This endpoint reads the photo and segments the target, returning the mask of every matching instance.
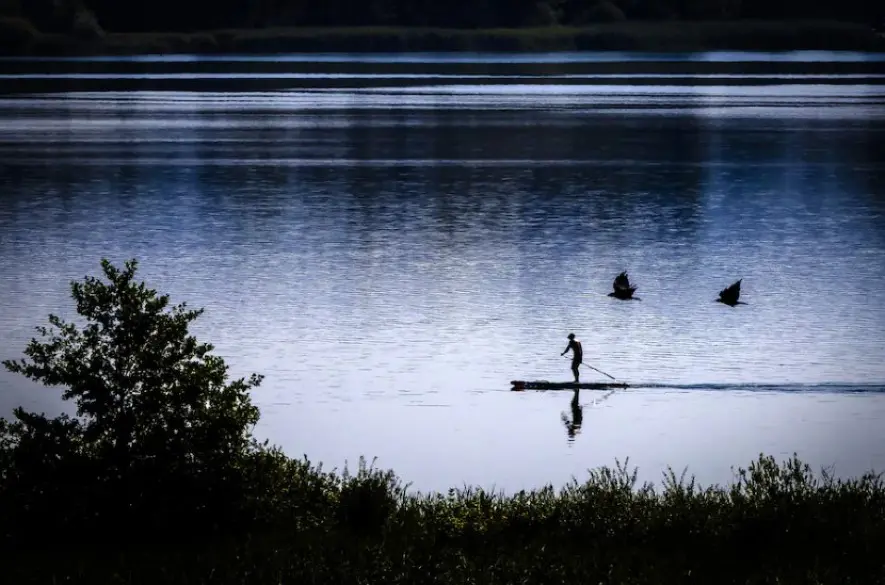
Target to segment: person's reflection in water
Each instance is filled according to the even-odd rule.
[[[580,432],[583,416],[583,408],[579,403],[579,397],[580,389],[576,388],[570,404],[571,410],[571,419],[568,418],[565,413],[562,413],[561,418],[566,427],[569,443],[573,442],[576,436]]]

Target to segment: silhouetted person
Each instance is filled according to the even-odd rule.
[[[629,278],[626,271],[622,271],[613,281],[613,291],[607,295],[622,300],[641,300],[640,298],[632,296],[636,290],[637,287],[630,284]]]
[[[742,278],[731,285],[719,292],[719,297],[716,301],[733,307],[739,304],[747,304],[739,300],[741,284]]]
[[[572,358],[571,369],[574,375],[575,383],[579,383],[579,366],[582,362],[583,354],[582,345],[580,341],[576,339],[574,334],[570,333],[568,336],[569,342],[565,350],[561,354],[563,357],[570,349],[573,354]]]
[[[567,433],[570,441],[574,439],[576,435],[580,430],[583,417],[582,408],[579,403],[579,395],[580,389],[576,388],[570,404],[571,408],[571,420],[563,413],[561,417],[566,427]]]

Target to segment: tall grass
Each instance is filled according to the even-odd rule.
[[[650,484],[637,485],[637,472],[626,463],[590,471],[586,480],[507,495],[467,487],[434,494],[411,493],[391,471],[377,469],[361,460],[355,472],[326,472],[308,461],[289,460],[280,454],[264,452],[254,467],[249,496],[253,519],[239,529],[183,542],[172,537],[176,528],[149,534],[132,525],[115,543],[98,546],[90,533],[71,534],[66,546],[46,548],[37,543],[3,551],[3,571],[8,583],[278,584],[283,583],[591,583],[648,584],[687,583],[885,583],[885,483],[872,473],[850,480],[840,480],[823,471],[819,476],[794,456],[779,464],[774,458],[761,456],[746,469],[738,469],[731,485],[704,488],[670,470],[659,489]]]

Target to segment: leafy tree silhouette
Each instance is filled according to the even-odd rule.
[[[42,339],[32,339],[24,351],[25,359],[3,361],[7,369],[48,386],[63,387],[62,399],[76,402],[77,417],[62,415],[54,419],[16,408],[13,421],[0,420],[0,510],[12,515],[12,526],[24,527],[73,522],[87,525],[117,537],[125,529],[188,525],[199,519],[214,525],[237,516],[228,504],[242,499],[245,477],[244,461],[259,447],[250,434],[260,415],[248,392],[262,383],[260,374],[228,382],[228,367],[222,358],[211,354],[214,346],[198,341],[187,329],[204,311],[189,309],[184,303],[171,307],[169,297],[135,281],[137,260],[128,260],[121,271],[105,258],[101,263],[106,282],[92,276],[70,285],[77,312],[86,322],[82,327],[49,314],[50,327],[37,327]],[[70,499],[76,497],[86,498],[80,517]]]

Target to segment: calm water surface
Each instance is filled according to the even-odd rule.
[[[0,61],[0,356],[16,358],[49,312],[72,316],[68,281],[99,272],[99,259],[139,258],[142,277],[177,300],[208,309],[194,331],[215,345],[237,376],[259,371],[267,377],[253,397],[263,412],[257,434],[329,468],[374,455],[422,491],[472,483],[508,491],[585,477],[585,469],[629,458],[643,479],[657,481],[666,465],[694,472],[703,483],[730,481],[732,466],[746,465],[761,451],[783,458],[795,452],[815,466],[834,465],[838,475],[885,469],[885,242],[885,82],[881,55],[732,53],[694,56],[638,55],[297,56]],[[584,391],[575,410],[568,392],[509,392],[512,379],[569,380],[568,360],[559,356],[572,330],[584,342],[586,362],[636,387],[621,392]],[[63,408],[56,391],[40,387],[0,371],[0,406],[5,414],[16,404],[53,413]],[[643,301],[622,302],[606,297],[615,274],[627,269]],[[744,305],[732,308],[713,302],[719,290],[742,277]],[[584,380],[608,380],[587,368]]]

